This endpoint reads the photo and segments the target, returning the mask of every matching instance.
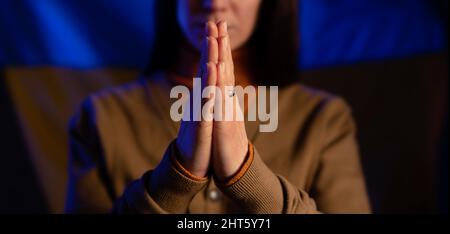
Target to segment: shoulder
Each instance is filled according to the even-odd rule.
[[[345,99],[338,95],[300,84],[296,84],[281,91],[279,100],[280,104],[279,120],[281,129],[284,135],[291,136],[296,139],[296,145],[298,140],[306,142],[313,142],[312,144],[320,150],[343,139],[350,139],[356,135],[357,129],[350,106]]]
[[[284,114],[286,120],[307,122],[310,124],[329,132],[344,128],[354,130],[355,126],[352,114],[352,109],[346,100],[342,97],[322,90],[298,83],[296,83],[282,89],[279,96],[280,114]]]
[[[90,122],[110,122],[118,118],[125,118],[126,116],[141,115],[144,113],[149,111],[148,109],[149,103],[154,96],[158,94],[158,89],[162,89],[158,83],[162,83],[162,74],[156,74],[151,77],[137,77],[135,81],[118,86],[103,89],[92,94],[83,100],[77,111],[70,121],[71,126],[82,117]]]
[[[145,80],[138,79],[138,80],[120,86],[108,88],[99,91],[90,95],[84,100],[83,105],[95,105],[96,108],[102,108],[107,109],[115,107],[127,103],[132,103],[138,101],[144,97],[145,93]]]
[[[104,89],[92,94],[85,99],[82,105],[92,106],[96,109],[108,112],[112,112],[118,109],[129,109],[142,108],[143,106],[148,104],[149,99],[158,94],[159,89],[162,89],[161,85],[164,85],[164,77],[162,73],[157,73],[150,77],[137,77],[135,81],[118,86]]]

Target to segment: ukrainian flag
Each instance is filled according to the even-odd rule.
[[[66,195],[68,142],[66,129],[69,119],[83,99],[91,93],[107,87],[119,85],[136,79],[146,65],[153,38],[153,0],[95,0],[91,1],[69,0],[2,0],[0,4],[0,25],[1,125],[2,145],[0,163],[0,212],[62,212]],[[345,81],[350,86],[357,84],[361,87],[379,82],[381,78],[368,75],[366,78],[353,76],[370,73],[354,73],[355,69],[352,64],[408,58],[416,55],[441,53],[446,50],[447,26],[442,17],[438,1],[420,0],[374,1],[369,0],[303,0],[300,5],[301,55],[301,67],[311,72],[306,74],[305,81],[310,76],[318,79],[308,79],[313,83],[325,87]],[[371,160],[390,159],[392,152],[374,155]],[[382,204],[389,191],[374,189],[384,194],[376,194]],[[366,152],[374,153],[381,148],[371,150],[371,144],[362,144]],[[371,73],[387,66],[368,67]],[[373,86],[359,90],[366,96]],[[331,67],[346,67],[347,70],[326,70]],[[333,77],[341,80],[321,79],[325,76]],[[359,66],[356,71],[367,68]],[[364,136],[380,136],[368,134]]]

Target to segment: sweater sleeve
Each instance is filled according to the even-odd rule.
[[[187,213],[189,205],[194,196],[208,184],[208,177],[202,178],[196,177],[183,168],[177,160],[177,148],[174,140],[169,146],[161,162],[156,168],[145,173],[140,179],[135,181],[128,186],[122,196],[115,205],[114,209],[114,213],[131,213],[164,214],[172,213],[177,214],[182,214]]]
[[[249,155],[238,173],[232,178],[227,181],[217,183],[218,187],[229,197],[240,205],[245,212],[261,214],[300,213],[318,213],[314,202],[305,191],[298,189],[283,177],[275,174],[267,167],[260,157],[258,152],[254,146],[250,143],[249,148]]]
[[[313,182],[317,197],[313,200],[307,192],[295,186],[282,176],[272,172],[262,160],[256,148],[249,149],[250,155],[236,176],[226,182],[218,184],[219,188],[246,211],[250,213],[267,213],[306,214],[323,213],[366,213],[370,212],[369,204],[359,160],[359,156],[356,144],[354,124],[348,107],[341,99],[332,101],[324,112],[324,120],[325,140],[322,147],[318,148],[320,165],[316,174],[317,180]]]
[[[184,173],[180,164],[176,162],[177,149],[173,141],[168,147],[159,165],[128,185],[123,192],[117,192],[107,170],[109,161],[103,151],[97,128],[94,100],[88,99],[77,114],[71,121],[69,131],[70,146],[69,159],[69,176],[68,191],[65,210],[69,213],[108,213],[112,211],[116,213],[152,213],[156,214],[173,213],[186,213],[191,200],[208,182],[208,178],[196,178]]]

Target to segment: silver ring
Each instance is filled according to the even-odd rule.
[[[236,95],[234,87],[233,89],[228,90],[228,97],[230,97],[230,98],[235,96]]]

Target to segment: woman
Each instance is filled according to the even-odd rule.
[[[95,94],[86,100],[70,124],[70,156],[67,212],[168,213],[365,213],[370,212],[355,136],[355,126],[349,109],[343,99],[302,86],[297,81],[297,2],[293,0],[274,1],[264,0],[182,0],[178,1],[157,1],[157,37],[146,75],[132,84]],[[202,87],[211,86],[224,91],[226,86],[239,86],[275,85],[279,87],[278,106],[279,125],[275,132],[259,132],[258,121],[226,121],[204,118],[199,121],[172,121],[169,113],[174,100],[170,98],[171,88],[178,85],[193,86],[192,79],[197,73],[202,80]],[[242,108],[237,103],[239,97],[232,93],[227,96],[235,101],[234,110],[247,113],[253,103],[247,98]],[[215,95],[208,95],[202,104],[213,103],[206,113],[215,114],[220,99]]]

